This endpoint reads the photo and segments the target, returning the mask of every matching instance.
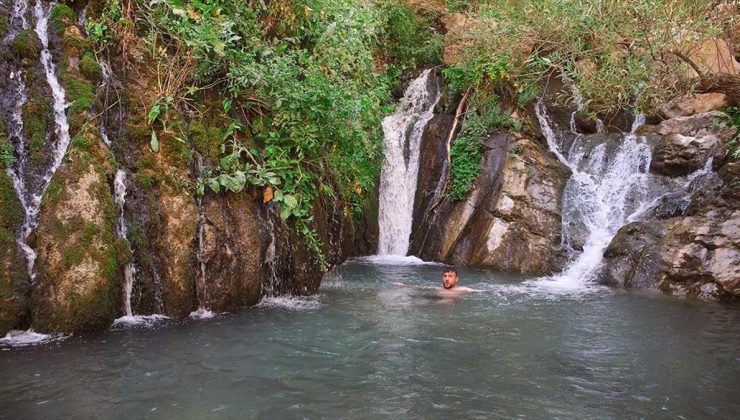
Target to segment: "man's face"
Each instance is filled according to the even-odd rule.
[[[455,287],[458,281],[458,275],[454,272],[444,272],[443,275],[443,285],[445,289],[449,289]]]

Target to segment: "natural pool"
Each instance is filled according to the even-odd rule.
[[[483,270],[461,269],[462,285],[485,290],[442,300],[433,290],[397,287],[391,283],[438,285],[441,266],[412,264],[406,258],[394,264],[380,264],[367,259],[348,263],[327,276],[317,297],[268,299],[260,307],[211,319],[73,337],[60,342],[25,348],[4,348],[0,352],[0,417],[5,418],[319,418],[416,418],[496,417],[559,418],[737,418],[740,414],[740,308],[713,303],[686,301],[659,295],[599,289],[554,293],[541,285]]]

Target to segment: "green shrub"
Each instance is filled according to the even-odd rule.
[[[479,0],[470,3],[466,12],[471,19],[458,35],[463,45],[459,66],[468,67],[470,63],[480,59],[505,54],[511,58],[512,67],[508,71],[511,84],[517,91],[519,104],[526,104],[536,94],[531,87],[554,75],[564,75],[579,89],[591,113],[607,113],[622,108],[636,106],[647,109],[694,88],[689,66],[674,55],[673,50],[690,54],[701,43],[718,35],[721,28],[731,23],[734,15],[712,13],[713,2],[689,1],[672,2],[669,8],[663,0],[628,0],[616,2],[580,0]]]
[[[479,174],[482,148],[486,138],[498,130],[507,129],[516,131],[522,128],[509,117],[511,116],[501,111],[497,96],[481,97],[475,95],[471,100],[461,132],[451,147],[450,154],[451,161],[449,198],[453,200],[463,200]]]

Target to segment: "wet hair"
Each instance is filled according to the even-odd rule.
[[[451,272],[455,274],[455,275],[459,275],[457,271],[454,267],[445,267],[443,270],[443,274]]]

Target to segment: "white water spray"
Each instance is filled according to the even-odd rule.
[[[407,89],[397,109],[396,113],[385,118],[382,124],[384,135],[384,162],[381,173],[379,193],[379,255],[407,255],[411,231],[414,200],[416,190],[419,165],[419,147],[424,129],[433,115],[434,106],[439,102],[440,94],[437,85],[430,89],[429,84],[430,70],[425,70]]]
[[[120,169],[115,173],[114,186],[115,202],[119,210],[119,214],[117,226],[117,234],[126,244],[131,253],[131,247],[127,236],[128,228],[124,211],[126,192],[126,174],[124,170]],[[136,269],[133,261],[129,261],[124,268],[124,305],[126,316],[130,317],[133,316],[131,305],[131,295],[137,270]]]
[[[582,226],[586,233],[582,252],[569,262],[565,269],[558,275],[538,280],[535,284],[557,291],[571,291],[586,290],[592,287],[605,250],[620,227],[644,214],[655,206],[665,193],[654,188],[657,183],[649,172],[652,153],[645,139],[635,134],[637,130],[646,121],[643,114],[636,115],[631,132],[624,137],[614,151],[607,152],[606,144],[597,145],[586,159],[578,132],[576,140],[567,153],[562,152],[563,138],[555,130],[549,119],[544,101],[540,99],[535,108],[542,131],[546,138],[550,149],[572,172],[563,195],[562,231],[565,245],[569,246],[574,233],[573,226]],[[687,183],[701,174],[695,173],[687,179]],[[575,128],[574,119],[570,118],[571,131]]]

